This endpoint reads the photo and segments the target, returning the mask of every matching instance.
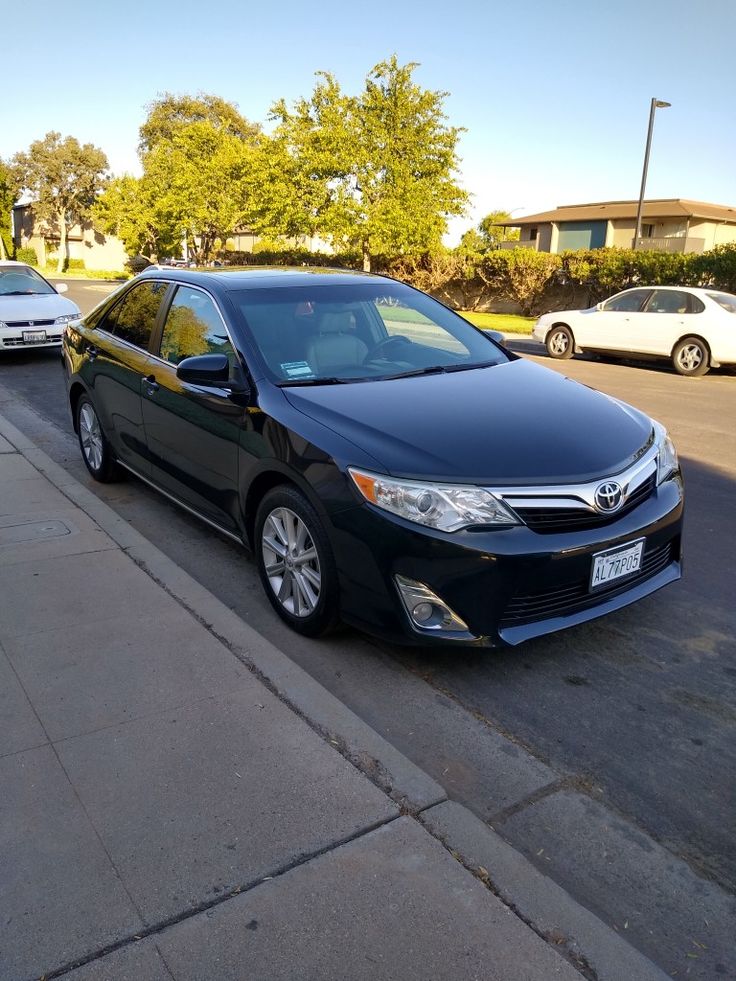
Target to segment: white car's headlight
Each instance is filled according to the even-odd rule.
[[[81,318],[81,314],[70,314],[62,315],[56,318],[54,322],[55,325],[61,325],[73,321],[77,320]]]
[[[488,491],[474,486],[443,484],[404,480],[399,480],[349,468],[350,476],[363,497],[376,506],[406,519],[429,527],[448,532],[456,531],[466,527],[487,525],[506,526],[520,524],[519,520],[504,504]]]
[[[657,484],[660,484],[675,472],[678,468],[678,459],[677,452],[673,443],[664,426],[657,422],[653,421],[655,436],[655,443],[658,452],[657,459]]]

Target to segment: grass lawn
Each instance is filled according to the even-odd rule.
[[[462,316],[478,327],[486,329],[491,329],[509,333],[531,334],[536,318],[510,314],[480,313],[469,311],[456,311]]]
[[[64,280],[69,279],[82,280],[86,279],[117,280],[123,281],[131,278],[130,272],[115,270],[68,270],[62,273],[57,273],[56,269],[56,265],[38,268],[38,271],[47,279],[51,279]]]

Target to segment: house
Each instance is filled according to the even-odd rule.
[[[520,229],[520,241],[501,243],[503,248],[524,247],[554,253],[570,250],[616,246],[630,248],[634,241],[638,200],[560,206],[554,210],[508,220],[499,224]],[[736,242],[736,208],[682,199],[650,199],[643,204],[641,235],[637,242],[637,248],[683,253],[702,252],[724,243]]]
[[[115,236],[107,236],[96,230],[90,222],[72,225],[68,230],[66,259],[84,261],[84,268],[104,270],[123,270],[128,257],[122,241]],[[15,204],[13,211],[13,238],[16,248],[33,247],[42,267],[56,261],[59,245],[59,232],[53,225],[36,220],[31,203]]]

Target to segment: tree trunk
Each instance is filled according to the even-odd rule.
[[[67,242],[67,227],[65,214],[62,212],[57,216],[60,230],[60,236],[59,249],[57,263],[57,275],[63,272],[64,263],[66,258]]]
[[[364,240],[362,244],[362,249],[363,271],[367,272],[371,272],[371,260],[368,241]]]

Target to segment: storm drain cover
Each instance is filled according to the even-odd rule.
[[[62,537],[71,533],[71,529],[61,520],[50,519],[45,521],[31,522],[8,526],[0,527],[0,546],[16,544],[24,542],[30,542]]]

